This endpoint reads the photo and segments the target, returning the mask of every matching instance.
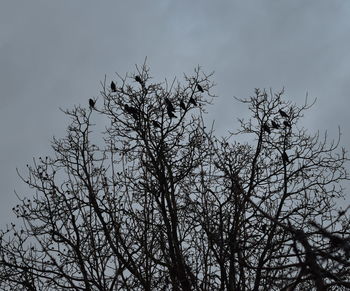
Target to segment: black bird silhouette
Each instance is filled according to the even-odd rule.
[[[287,152],[283,152],[282,155],[282,160],[285,162],[289,163],[289,159],[287,154],[285,153]]]
[[[180,102],[180,107],[184,110],[186,110],[186,107],[182,99]]]
[[[197,102],[195,101],[193,97],[192,96],[189,100],[189,103],[194,104],[192,105],[197,106]]]
[[[286,118],[290,117],[287,115],[287,113],[280,109],[279,112],[282,117]]]
[[[197,84],[197,89],[201,92],[203,93],[204,91],[201,85],[199,84]]]
[[[96,102],[92,99],[90,97],[89,102],[90,109],[95,109],[95,107],[94,107]]]
[[[285,127],[291,127],[291,126],[290,122],[285,120],[283,123]]]
[[[142,78],[141,80],[140,76],[136,75],[138,76],[135,76],[135,81],[136,81],[142,85],[143,83]]]
[[[154,120],[152,120],[152,123],[155,128],[161,128],[161,126],[159,122]]]
[[[272,127],[275,129],[279,129],[280,127],[280,125],[279,124],[272,120],[271,123]]]
[[[170,118],[177,118],[176,114],[175,116],[174,114],[172,109],[171,111],[171,109],[168,105],[167,110],[167,112]]]
[[[175,109],[171,102],[168,98],[165,98],[165,102],[167,106],[167,110],[169,111],[169,110],[173,112],[174,110],[175,112]]]
[[[270,127],[265,123],[264,125],[263,123],[263,130],[269,134],[271,133]]]
[[[129,114],[130,114],[136,119],[138,119],[139,115],[139,110],[134,107],[130,106],[127,104],[124,105],[125,111]]]
[[[117,90],[116,85],[114,82],[115,81],[112,81],[110,87],[111,87],[111,91],[114,92],[118,91]]]

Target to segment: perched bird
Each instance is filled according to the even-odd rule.
[[[194,104],[192,105],[197,106],[197,102],[195,101],[193,97],[192,96],[189,100],[189,103]]]
[[[283,123],[285,127],[291,127],[291,126],[290,122],[285,120]]]
[[[272,120],[271,123],[272,127],[275,129],[279,129],[280,127],[280,125],[279,124]]]
[[[285,153],[287,152],[283,152],[282,155],[282,160],[285,162],[289,163],[289,159],[287,154]]]
[[[167,112],[170,118],[177,118],[176,114],[175,116],[174,114],[172,109],[171,111],[171,107],[170,109],[168,105],[167,110]]]
[[[152,120],[152,123],[155,128],[161,128],[161,126],[159,122],[155,120]]]
[[[175,111],[175,109],[171,102],[168,98],[165,98],[165,102],[167,106],[167,110],[170,111],[168,110],[172,111]]]
[[[134,107],[130,106],[127,104],[124,105],[125,111],[129,114],[130,114],[136,119],[138,119],[139,115],[139,110]]]
[[[141,78],[139,77],[141,76],[136,75],[138,76],[135,76],[135,81],[141,84],[142,86],[143,82]]]
[[[117,90],[116,85],[114,82],[115,81],[112,81],[110,87],[111,87],[111,91],[114,92],[118,91]]]
[[[279,112],[282,117],[286,118],[290,117],[287,115],[287,113],[280,109]]]
[[[131,114],[130,106],[127,104],[125,104],[124,107],[125,111],[130,114]]]
[[[186,110],[186,107],[182,99],[180,102],[180,107],[184,110]]]
[[[201,85],[199,84],[197,84],[197,89],[201,92],[203,93],[204,91]]]
[[[89,101],[90,110],[91,109],[95,109],[95,106],[94,108],[96,101],[94,101],[94,100],[90,98]]]
[[[268,133],[269,135],[271,132],[270,127],[265,123],[266,124],[262,124],[264,125],[262,126],[264,131]]]

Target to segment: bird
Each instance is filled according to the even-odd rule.
[[[186,110],[186,107],[184,102],[183,101],[182,99],[180,102],[180,107],[184,110]]]
[[[139,77],[141,76],[136,75],[138,76],[135,76],[135,81],[141,84],[142,86],[143,82],[141,78]]]
[[[263,130],[269,134],[271,133],[270,127],[265,123],[264,125],[263,123]]]
[[[89,101],[90,110],[91,109],[95,109],[95,106],[94,108],[96,101],[94,101],[94,100],[90,98]]]
[[[192,105],[197,106],[197,102],[195,101],[193,97],[192,96],[189,100],[189,103],[194,104]]]
[[[283,161],[288,163],[289,161],[288,154],[287,156],[286,152],[283,152],[282,155],[282,159]]]
[[[139,110],[134,107],[130,106],[127,104],[125,104],[124,107],[126,112],[129,114],[134,115],[132,116],[136,119],[138,119],[139,111]]]
[[[167,107],[168,112],[170,110],[171,111],[175,111],[175,109],[171,102],[168,98],[165,98],[165,100]]]
[[[275,129],[279,129],[280,127],[280,125],[279,124],[272,120],[271,123],[272,127]]]
[[[285,126],[286,127],[291,127],[291,126],[290,122],[285,120],[283,123]]]
[[[116,85],[114,82],[115,81],[112,81],[110,87],[111,87],[111,91],[114,92],[118,91],[117,90]]]
[[[203,93],[204,91],[201,85],[199,84],[197,84],[197,89],[201,92]]]
[[[281,109],[280,108],[279,112],[282,117],[287,118],[289,117],[286,112],[285,112]]]
[[[171,109],[172,108],[167,107],[167,112],[170,118],[177,118],[177,117],[173,112]]]
[[[161,126],[159,122],[155,120],[152,120],[152,123],[155,128],[161,128]]]

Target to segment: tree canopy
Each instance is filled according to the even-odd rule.
[[[238,121],[238,129],[223,137],[216,136],[214,126],[206,124],[205,111],[214,100],[212,76],[196,68],[192,75],[185,75],[182,81],[153,83],[147,66],[143,65],[136,73],[103,83],[100,98],[64,111],[71,121],[65,136],[52,141],[53,156],[36,159],[28,168],[28,175],[19,175],[33,192],[12,209],[23,222],[18,226],[11,225],[0,233],[0,289],[5,290],[348,290],[350,286],[350,268],[349,219],[345,208],[340,210],[336,205],[337,199],[345,197],[343,182],[348,180],[346,151],[339,147],[339,141],[328,141],[327,135],[311,134],[300,124],[304,113],[312,106],[306,102],[300,106],[284,99],[284,92],[269,92],[256,88],[252,97],[235,100],[247,104],[251,115]],[[100,140],[94,137],[96,116],[101,116],[108,122]]]

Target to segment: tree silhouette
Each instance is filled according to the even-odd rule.
[[[23,222],[20,226],[10,225],[0,234],[0,289],[5,290],[317,290],[348,290],[350,286],[349,273],[349,220],[345,210],[336,208],[336,199],[344,196],[342,182],[348,179],[346,168],[347,159],[344,150],[338,150],[338,142],[328,142],[298,126],[265,134],[264,127],[268,121],[280,118],[280,110],[288,110],[290,123],[297,124],[310,105],[299,106],[283,100],[283,92],[269,95],[264,91],[256,90],[254,97],[238,100],[248,105],[252,116],[246,121],[240,118],[238,130],[226,137],[216,138],[213,128],[205,126],[204,109],[213,102],[211,74],[206,75],[197,68],[192,76],[185,76],[184,82],[152,83],[148,68],[144,64],[137,74],[142,75],[142,88],[133,87],[133,76],[119,79],[114,94],[104,83],[101,109],[93,111],[78,106],[64,112],[72,120],[65,137],[52,139],[53,156],[34,160],[32,165],[28,165],[28,179],[21,175],[23,181],[35,192],[31,198],[23,198],[13,210]],[[169,114],[169,104],[177,104],[180,95],[185,100],[195,98],[200,106],[176,111],[178,118],[173,120]],[[94,121],[97,116],[106,120],[107,128],[99,135],[95,132]],[[200,82],[206,89],[204,94],[198,94],[196,87]]]

